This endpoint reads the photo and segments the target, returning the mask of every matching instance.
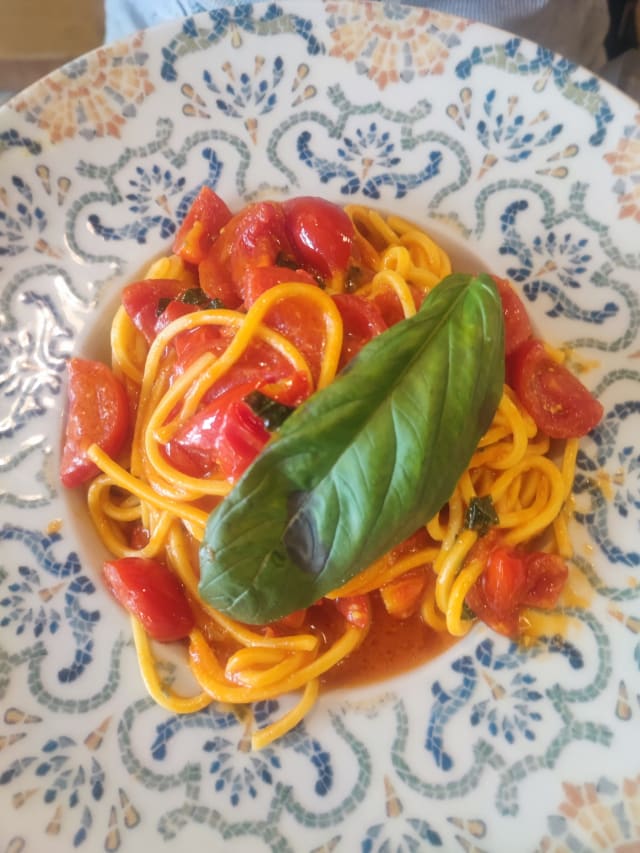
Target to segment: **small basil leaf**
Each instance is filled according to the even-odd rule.
[[[477,531],[480,537],[486,535],[490,528],[499,523],[499,518],[490,495],[486,495],[472,498],[465,514],[465,527]]]
[[[244,397],[244,401],[263,422],[266,429],[272,431],[277,430],[293,412],[296,408],[279,402],[255,389]]]
[[[369,342],[335,381],[300,405],[210,516],[200,552],[200,596],[214,607],[246,623],[267,623],[308,605],[344,583],[432,518],[450,497],[498,406],[504,382],[504,327],[500,298],[491,277],[456,274],[446,278],[430,293],[415,316],[401,322]]]
[[[186,304],[199,306],[206,309],[219,309],[224,307],[223,301],[217,298],[210,299],[201,288],[189,288],[180,294],[179,300]]]

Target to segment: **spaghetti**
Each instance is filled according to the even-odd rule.
[[[117,457],[92,443],[86,454],[99,471],[88,486],[88,507],[96,529],[115,561],[134,557],[164,564],[179,580],[194,620],[188,634],[188,663],[200,690],[184,696],[160,680],[150,636],[134,610],[133,635],[144,682],[155,701],[174,713],[191,713],[215,701],[241,705],[300,691],[299,702],[278,721],[253,733],[252,747],[261,748],[289,731],[314,705],[322,677],[365,642],[370,623],[369,597],[380,596],[389,614],[401,619],[417,614],[435,630],[462,637],[479,616],[499,631],[513,635],[526,628],[528,606],[552,606],[567,576],[564,560],[572,554],[567,528],[578,439],[552,440],[538,425],[511,386],[506,384],[495,416],[446,506],[417,533],[317,604],[267,626],[246,626],[213,609],[198,596],[198,548],[209,512],[226,496],[247,462],[228,450],[243,443],[232,434],[208,433],[211,424],[227,428],[239,411],[244,417],[249,386],[283,406],[293,406],[332,381],[343,364],[372,335],[416,311],[425,295],[452,271],[448,256],[426,233],[409,222],[359,206],[347,207],[349,240],[347,264],[316,255],[311,259],[289,238],[285,248],[297,263],[272,252],[271,265],[265,263],[265,241],[254,236],[250,248],[258,269],[277,269],[266,282],[247,275],[248,261],[242,268],[229,234],[240,233],[238,216],[216,232],[197,203],[176,240],[175,253],[152,264],[142,284],[155,300],[154,311],[131,298],[116,312],[111,329],[113,372],[125,386],[134,418],[126,448]],[[534,563],[548,594],[536,593],[535,584],[503,607],[495,606],[483,577],[495,555],[518,560],[527,572]],[[217,258],[216,275],[222,280],[221,267],[236,285],[236,293],[218,302],[208,270],[212,251],[226,238]],[[488,530],[469,521],[478,505],[489,509]],[[250,418],[255,443],[253,456],[268,438]],[[196,289],[198,294],[191,304],[182,298]],[[169,297],[157,297],[164,287]]]

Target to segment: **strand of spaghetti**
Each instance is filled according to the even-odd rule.
[[[159,513],[158,520],[148,526],[150,537],[142,548],[134,548],[130,547],[121,529],[104,511],[102,497],[105,480],[111,487],[112,481],[104,475],[93,481],[88,490],[88,507],[94,524],[101,539],[109,551],[117,557],[135,556],[145,558],[158,556],[164,548],[170,525],[173,520],[172,516],[166,512]],[[140,507],[138,507],[138,518],[140,515]]]
[[[137,496],[141,501],[145,501],[175,517],[187,519],[203,534],[208,517],[207,513],[185,503],[176,502],[158,494],[146,484],[133,476],[110,458],[97,444],[91,444],[87,451],[87,455],[101,471],[110,477],[114,484]]]
[[[574,438],[566,441],[561,467],[561,471],[564,484],[564,494],[565,498],[561,513],[554,519],[553,527],[557,550],[560,555],[567,559],[573,555],[573,548],[569,534],[568,523],[572,513],[571,502],[571,491],[575,475],[575,470],[578,448],[578,440]]]
[[[561,473],[554,463],[546,457],[532,456],[524,459],[512,469],[504,472],[498,477],[490,493],[495,506],[512,480],[524,471],[533,468],[538,469],[549,480],[550,494],[548,502],[542,511],[525,524],[509,531],[505,536],[505,541],[511,545],[521,543],[530,539],[546,528],[558,514],[564,502],[564,484]],[[505,522],[501,517],[501,524]]]
[[[472,457],[468,467],[474,468],[486,465],[498,469],[504,469],[509,468],[518,463],[525,455],[528,445],[528,438],[520,411],[507,394],[503,393],[499,405],[498,410],[507,422],[512,442],[500,442],[477,450]]]
[[[439,632],[443,632],[447,630],[447,623],[445,617],[437,606],[435,599],[435,587],[431,587],[427,592],[423,598],[420,611],[423,622],[434,630]]]
[[[416,311],[416,306],[414,298],[405,278],[395,270],[390,269],[384,269],[376,273],[371,283],[371,291],[374,293],[383,291],[388,288],[394,291],[399,301],[405,318],[415,315]]]
[[[436,574],[435,600],[441,611],[446,614],[452,585],[466,557],[477,538],[477,532],[466,528],[459,535],[452,547],[447,550],[443,549],[434,564],[434,570]]]
[[[378,251],[392,245],[397,243],[397,235],[384,219],[377,211],[358,205],[349,205],[344,208],[357,230],[361,232],[366,240]]]
[[[225,668],[225,675],[235,683],[256,689],[264,688],[276,683],[281,683],[284,678],[301,669],[304,664],[308,662],[309,655],[305,653],[293,652],[288,654],[279,662],[266,669],[253,669],[249,668],[241,669],[234,669],[232,678],[229,673],[228,664]]]
[[[192,672],[205,691],[215,699],[233,704],[262,701],[297,690],[309,681],[318,677],[333,667],[358,647],[366,634],[365,630],[348,625],[343,635],[313,661],[276,684],[260,689],[241,687],[230,685],[225,681],[224,672],[201,632],[197,628],[191,632],[189,650]]]
[[[439,552],[437,547],[425,548],[402,557],[396,561],[390,563],[387,556],[381,558],[375,562],[341,587],[326,594],[327,598],[334,599],[367,593],[375,590],[399,576],[414,568],[427,565],[433,561]]]
[[[176,431],[196,410],[197,406],[214,382],[227,372],[238,360],[251,342],[252,337],[256,337],[264,341],[286,358],[291,364],[294,371],[304,375],[311,388],[313,381],[308,364],[297,348],[280,333],[258,323],[252,323],[253,335],[247,336],[243,346],[234,347],[231,343],[224,352],[207,365],[202,365],[196,370],[194,364],[188,369],[174,382],[156,407],[147,427],[159,442],[166,442],[174,435]],[[219,318],[222,325],[236,325],[236,340],[240,329],[245,328],[242,322],[229,322],[227,318]],[[181,411],[168,423],[164,423],[177,405]]]
[[[474,623],[474,619],[463,618],[465,600],[469,591],[481,575],[484,569],[483,561],[476,559],[472,559],[463,567],[454,580],[449,593],[446,612],[446,627],[451,636],[464,636],[470,629]]]
[[[261,749],[278,739],[291,730],[305,717],[316,702],[319,690],[319,679],[312,679],[306,684],[300,701],[289,711],[278,720],[252,733],[251,740],[252,749]]]
[[[157,704],[169,711],[179,714],[195,713],[212,703],[212,697],[204,690],[190,697],[179,695],[168,686],[161,684],[156,669],[156,664],[146,632],[139,621],[132,615],[131,620],[132,632],[142,678],[148,692]]]
[[[125,375],[137,385],[142,384],[143,368],[132,360],[131,353],[136,347],[138,333],[130,319],[123,305],[121,305],[116,312],[112,322],[110,340],[113,361]]]
[[[219,375],[242,355],[251,341],[257,334],[265,315],[275,306],[289,299],[303,299],[315,304],[322,313],[325,327],[325,345],[317,384],[318,388],[326,387],[336,375],[342,346],[342,319],[334,300],[320,288],[306,284],[292,282],[278,284],[268,289],[259,296],[246,314],[240,316],[242,321],[233,339],[223,354],[207,372],[195,390],[190,390],[184,403],[183,414],[193,413],[199,404],[205,385]]]
[[[311,634],[301,634],[290,636],[273,637],[260,634],[217,611],[198,596],[198,580],[186,550],[184,535],[178,526],[174,525],[171,531],[167,545],[167,551],[171,564],[188,591],[195,600],[199,600],[200,605],[205,613],[229,636],[243,646],[250,647],[276,648],[284,650],[313,652],[319,647],[319,638]]]

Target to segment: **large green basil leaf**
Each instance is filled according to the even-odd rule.
[[[247,623],[264,624],[310,604],[341,585],[433,517],[449,498],[494,415],[502,391],[504,375],[503,317],[500,298],[491,277],[456,274],[445,278],[426,298],[419,312],[370,341],[331,385],[313,395],[288,418],[271,441],[209,518],[200,554],[201,573],[200,594],[213,607]]]

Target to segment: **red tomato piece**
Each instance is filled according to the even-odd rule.
[[[87,448],[94,443],[111,456],[117,456],[122,448],[127,437],[129,425],[129,405],[125,388],[108,366],[100,362],[73,358],[68,363],[69,386],[68,391],[68,408],[60,471],[62,484],[67,487],[74,487],[95,477],[100,472],[87,455]]]
[[[292,245],[296,256],[304,266],[316,270],[323,276],[332,276],[336,273],[346,271],[349,265],[354,237],[354,227],[346,212],[340,207],[324,199],[315,197],[297,197],[284,202],[287,234]]]
[[[522,600],[523,605],[549,609],[555,606],[568,578],[568,568],[564,560],[558,555],[541,552],[533,552],[524,556],[527,575],[527,591]]]
[[[532,334],[531,324],[526,307],[508,280],[492,276],[497,288],[501,299],[504,317],[505,335],[505,356],[509,355],[519,347],[522,343],[530,338]]]
[[[223,259],[220,246],[216,242],[198,266],[199,285],[210,298],[219,300],[225,308],[234,310],[240,307],[242,303],[242,295],[233,280],[229,267],[228,260]]]
[[[361,629],[367,629],[371,625],[372,613],[370,600],[368,594],[361,594],[352,596],[334,599],[334,604],[337,610],[349,624]]]
[[[265,325],[278,331],[290,340],[297,348],[307,361],[314,381],[318,379],[323,351],[325,330],[324,317],[321,310],[310,304],[308,300],[292,298],[287,300],[285,304],[276,305],[268,311],[264,319]]]
[[[482,576],[482,585],[484,597],[488,607],[496,614],[505,617],[517,610],[521,604],[524,595],[527,589],[527,572],[523,558],[513,548],[499,547],[491,552]]]
[[[218,467],[225,477],[234,480],[240,476],[263,448],[270,436],[262,421],[243,400],[246,395],[257,388],[259,383],[255,380],[235,385],[226,389],[197,412],[176,434],[167,447],[167,455],[176,466],[189,464],[189,469],[184,472],[202,477]]]
[[[524,342],[509,357],[507,366],[509,381],[524,406],[540,429],[552,438],[570,438],[584,436],[599,423],[604,413],[603,406],[577,378],[568,369],[551,358],[540,341],[533,338]]]
[[[373,296],[372,300],[378,308],[388,328],[406,318],[398,296],[393,288],[388,286],[379,291]],[[425,297],[425,292],[414,286],[409,285],[414,301],[416,309],[418,309]]]
[[[157,317],[154,332],[154,337],[156,336],[173,321],[194,311],[199,310],[199,306],[186,303],[180,300],[171,300]]]
[[[164,564],[152,559],[135,557],[126,557],[104,562],[103,573],[107,587],[116,599],[126,610],[140,621],[148,634],[156,640],[163,642],[171,642],[187,637],[196,623],[183,587],[179,580]]]
[[[296,270],[281,266],[264,266],[260,267],[248,267],[239,279],[239,288],[244,297],[244,304],[247,309],[267,290],[281,283],[290,282],[302,283],[317,286],[318,282],[308,273],[300,268]]]
[[[420,569],[412,569],[381,587],[380,595],[388,615],[398,619],[405,619],[416,612],[421,603],[427,580],[424,570]]]
[[[386,330],[387,326],[377,305],[373,302],[357,295],[344,293],[332,296],[343,319],[343,341],[340,362],[340,368],[350,361],[369,340]]]
[[[224,201],[209,187],[204,185],[196,197],[176,234],[172,250],[188,263],[198,264],[202,261],[213,241],[232,216],[231,212]]]
[[[124,288],[122,295],[122,303],[127,313],[134,325],[144,336],[148,343],[152,342],[156,334],[156,325],[165,301],[176,299],[185,289],[184,284],[178,280],[170,279],[148,279],[131,283]]]
[[[230,336],[226,329],[212,325],[205,325],[185,330],[176,335],[173,341],[178,361],[178,369],[180,373],[200,356],[206,353],[221,354],[229,344]]]

